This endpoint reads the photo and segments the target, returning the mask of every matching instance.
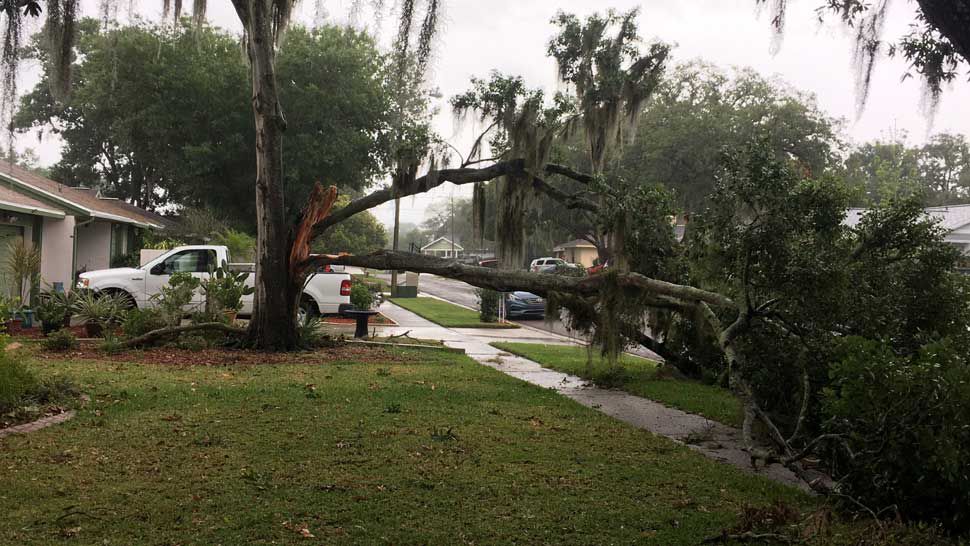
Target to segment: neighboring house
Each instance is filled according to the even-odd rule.
[[[558,245],[553,248],[553,255],[569,263],[579,264],[588,268],[594,266],[594,260],[599,256],[595,245],[585,240],[579,239]]]
[[[929,207],[924,209],[927,215],[937,220],[940,227],[946,230],[945,241],[955,246],[966,255],[970,255],[970,204],[966,205],[960,205]],[[850,227],[854,227],[858,225],[862,217],[868,209],[853,208],[848,210],[844,224]]]
[[[464,254],[464,250],[462,246],[453,242],[449,239],[444,237],[443,236],[420,248],[420,253],[422,254],[445,258],[460,257]]]
[[[9,243],[19,238],[28,240],[41,250],[41,276],[44,283],[71,289],[77,271],[109,268],[113,257],[124,255],[134,250],[136,229],[162,229],[166,226],[159,216],[116,199],[101,198],[95,190],[66,186],[28,171],[5,161],[0,161],[0,270],[5,269]]]

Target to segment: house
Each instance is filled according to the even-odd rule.
[[[79,187],[70,187],[38,175],[5,161],[0,161],[0,266],[6,265],[9,243],[21,238],[32,242],[41,252],[41,277],[43,282],[68,289],[72,286],[77,271],[109,268],[112,258],[133,252],[136,232],[145,229],[162,229],[166,226],[159,216],[116,199],[102,198],[95,190]],[[0,283],[7,284],[1,276]]]
[[[946,231],[944,240],[958,248],[964,255],[970,255],[970,204],[965,205],[937,206],[924,209],[928,216],[937,220],[939,226]],[[858,225],[867,209],[857,208],[850,208],[843,223],[851,228]]]
[[[451,241],[450,239],[444,237],[440,237],[430,243],[421,247],[420,252],[422,254],[445,258],[460,257],[464,254],[464,248],[460,245]]]
[[[582,265],[587,268],[594,265],[594,261],[598,256],[598,252],[595,246],[586,240],[577,239],[553,247],[553,255],[569,263],[573,263]]]

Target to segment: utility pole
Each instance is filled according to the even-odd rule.
[[[400,205],[400,198],[396,198],[394,208],[394,220],[392,240],[392,250],[396,252],[399,248],[399,227]],[[391,271],[391,295],[392,297],[397,295],[397,269]]]
[[[454,189],[452,189],[450,200],[450,213],[451,211],[450,220],[451,244],[451,256],[454,260],[456,258],[455,251],[455,247],[454,216]]]

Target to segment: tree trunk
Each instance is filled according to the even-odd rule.
[[[497,182],[498,196],[496,202],[497,222],[496,231],[498,264],[501,269],[512,270],[521,270],[525,268],[525,232],[524,227],[526,202],[529,185],[525,180],[514,178],[519,175],[508,175],[500,178]]]
[[[289,255],[290,245],[289,228],[285,214],[282,165],[282,140],[285,124],[280,105],[275,70],[275,51],[272,0],[233,0],[247,33],[253,92],[253,105],[256,134],[256,221],[257,225],[256,276],[253,314],[249,325],[248,340],[252,346],[266,350],[286,350],[296,346],[296,309],[299,302],[299,288],[289,274]]]

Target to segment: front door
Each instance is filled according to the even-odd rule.
[[[174,254],[152,267],[146,276],[145,283],[145,293],[149,299],[152,295],[160,293],[161,287],[167,285],[172,274],[180,272],[190,273],[194,277],[204,280],[208,278],[210,270],[216,267],[216,256],[214,250],[202,249],[188,249]],[[192,302],[186,309],[187,312],[202,310],[204,306],[204,294],[200,287],[196,292]]]
[[[15,296],[19,297],[18,288],[19,290],[18,282],[10,271],[10,259],[12,255],[12,245],[23,240],[23,228],[20,226],[0,224],[0,292],[6,297]]]

